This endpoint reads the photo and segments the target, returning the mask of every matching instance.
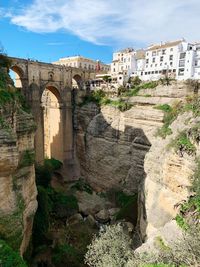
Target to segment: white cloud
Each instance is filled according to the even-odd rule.
[[[34,32],[54,32],[60,30],[64,30],[69,31],[83,39],[93,43],[101,44],[102,43],[115,46],[121,46],[146,44],[158,41],[170,40],[184,37],[192,41],[200,39],[200,32],[198,28],[200,24],[200,15],[199,17],[200,4],[200,0],[117,0],[34,0],[33,3],[19,10],[11,16],[11,22]]]

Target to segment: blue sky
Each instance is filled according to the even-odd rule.
[[[200,31],[198,30],[200,23],[200,0],[194,0],[103,0],[16,0],[0,0],[0,40],[9,55],[26,58],[31,58],[48,62],[54,61],[61,57],[79,54],[94,59],[99,59],[107,63],[111,61],[113,52],[124,47],[129,47],[140,48],[156,42],[173,40],[184,37],[190,41],[200,41]]]

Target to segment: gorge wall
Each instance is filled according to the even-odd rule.
[[[32,227],[34,215],[37,208],[37,199],[36,201],[37,192],[35,182],[34,155],[34,136],[36,127],[32,115],[25,111],[22,103],[23,98],[17,90],[12,86],[12,82],[10,82],[5,69],[1,70],[1,79],[7,80],[4,88],[1,88],[0,123],[0,181],[1,185],[0,190],[0,237],[6,241],[14,250],[20,251],[21,256],[26,251],[32,232]]]
[[[182,130],[191,128],[191,123],[185,124],[192,117],[192,113],[185,113],[177,118],[171,126],[172,134],[163,139],[157,135],[158,128],[162,127],[164,115],[163,111],[155,108],[158,105],[168,104],[172,105],[184,100],[187,95],[192,93],[192,89],[183,83],[174,83],[170,86],[158,86],[154,89],[149,89],[141,90],[138,95],[129,99],[133,105],[132,109],[122,112],[116,108],[108,105],[104,105],[99,108],[96,104],[90,103],[77,107],[75,114],[76,146],[77,156],[79,160],[81,176],[85,178],[94,189],[98,191],[106,191],[115,188],[120,189],[128,193],[138,193],[139,197],[138,202],[138,223],[137,227],[143,241],[150,237],[159,229],[163,227],[175,217],[177,213],[176,204],[186,199],[189,193],[188,188],[190,184],[190,179],[195,167],[194,155],[183,154],[179,154],[169,145],[177,136]]]

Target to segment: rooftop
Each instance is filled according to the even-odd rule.
[[[180,40],[174,41],[163,43],[153,45],[148,48],[147,51],[150,51],[160,49],[171,47],[172,47],[176,46],[185,41],[186,40],[182,39]]]

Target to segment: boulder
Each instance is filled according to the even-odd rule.
[[[96,220],[101,223],[107,223],[110,219],[110,215],[108,211],[109,210],[104,209],[102,210],[95,215]]]

